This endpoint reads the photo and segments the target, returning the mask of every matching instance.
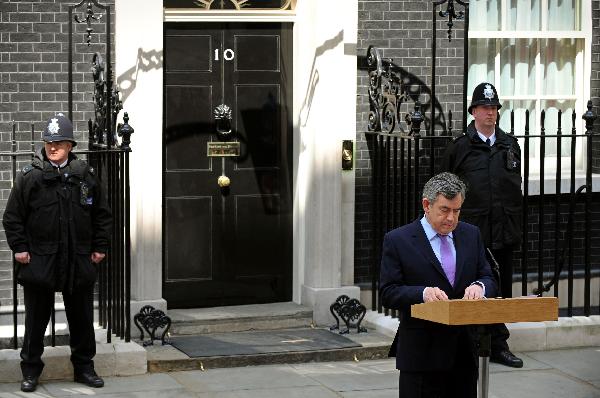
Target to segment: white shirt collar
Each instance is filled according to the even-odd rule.
[[[485,143],[488,138],[490,139],[490,146],[493,146],[496,140],[495,130],[490,137],[486,137],[485,135],[478,131],[477,132],[477,133],[481,140]]]
[[[436,237],[438,233],[435,231],[427,219],[424,215],[420,221],[424,229],[426,235],[429,241]],[[450,232],[447,236],[453,239],[453,232]]]
[[[49,161],[54,167],[61,168],[65,167],[68,162],[68,157],[62,164],[58,165],[58,164],[53,162],[49,160]]]

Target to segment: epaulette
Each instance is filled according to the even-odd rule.
[[[511,134],[506,133],[505,135],[508,137],[512,138],[513,140],[518,142],[518,138]]]
[[[460,135],[456,136],[454,136],[452,140],[453,142],[457,142],[460,139],[467,136],[465,135],[467,134],[461,133]]]
[[[24,166],[22,170],[22,174],[24,175],[28,174],[31,170],[33,170],[34,167],[30,164],[25,166]]]

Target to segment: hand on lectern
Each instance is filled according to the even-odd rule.
[[[465,293],[463,299],[474,300],[481,299],[484,297],[483,292],[483,288],[478,284],[473,284],[471,285],[465,289]]]
[[[423,293],[423,296],[424,302],[439,301],[449,300],[448,299],[448,297],[445,292],[437,287],[426,287]]]

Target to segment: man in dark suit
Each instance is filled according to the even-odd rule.
[[[441,173],[431,178],[424,186],[422,200],[425,215],[421,219],[387,233],[384,240],[380,278],[380,294],[383,307],[400,310],[400,324],[389,354],[396,357],[396,367],[400,370],[399,393],[401,398],[413,397],[430,398],[475,398],[477,393],[477,369],[476,336],[471,326],[448,326],[410,317],[410,305],[425,302],[454,299],[481,299],[496,294],[496,286],[485,253],[481,235],[477,227],[458,221],[460,210],[466,194],[465,184],[455,175],[450,173]]]

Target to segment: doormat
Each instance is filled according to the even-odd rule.
[[[272,330],[223,333],[189,336],[179,336],[171,338],[171,344],[176,348],[192,358],[203,357],[244,355],[325,350],[345,348],[362,347],[351,340],[336,333],[321,329],[288,329],[286,330]]]

